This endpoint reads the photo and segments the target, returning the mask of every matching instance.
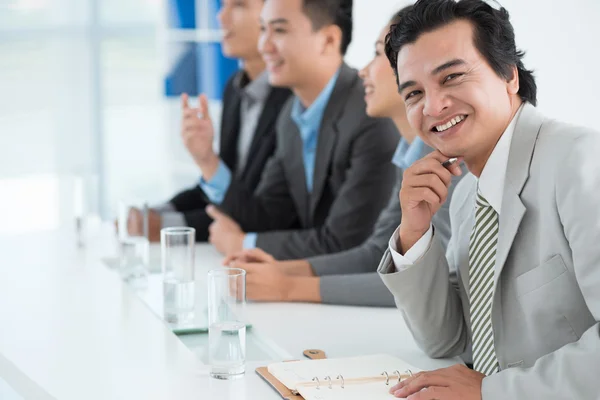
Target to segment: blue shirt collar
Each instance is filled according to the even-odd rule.
[[[340,70],[338,70],[330,80],[314,102],[307,108],[302,105],[298,97],[295,98],[292,109],[291,116],[295,123],[300,127],[312,128],[310,130],[317,131],[319,130],[322,118],[338,78]]]
[[[420,138],[416,137],[410,145],[403,137],[400,141],[398,145],[394,155],[392,161],[395,165],[403,170],[405,170],[410,167],[413,163],[421,158],[423,152],[424,146],[424,142]]]

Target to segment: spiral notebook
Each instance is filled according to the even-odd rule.
[[[268,372],[294,393],[298,393],[306,400],[360,400],[365,399],[374,400],[397,399],[388,392],[392,386],[420,370],[395,357],[387,355],[373,355],[359,357],[285,362],[268,365]]]

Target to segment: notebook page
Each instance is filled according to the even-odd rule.
[[[366,400],[402,400],[389,393],[389,390],[392,386],[392,381],[388,387],[382,382],[357,385],[345,385],[344,390],[338,386],[334,386],[330,390],[327,384],[323,385],[318,389],[315,387],[299,387],[299,392],[305,400]]]
[[[338,375],[342,375],[346,379],[380,376],[384,370],[391,374],[394,370],[398,370],[402,373],[409,369],[413,372],[417,372],[419,370],[400,359],[389,355],[371,355],[366,356],[347,358],[312,360],[277,363],[268,366],[268,371],[289,389],[295,390],[298,383],[305,382],[311,382],[313,377],[317,376],[323,385],[327,385],[324,380],[325,376],[330,376],[333,381]]]

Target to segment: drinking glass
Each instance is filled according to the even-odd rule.
[[[172,227],[161,229],[161,261],[163,277],[163,308],[165,321],[174,326],[183,326],[193,323],[195,307],[195,272],[194,268],[195,236],[195,229],[188,227]]]
[[[246,299],[246,273],[243,269],[231,268],[221,268],[208,271],[208,311],[209,333],[209,360],[211,376],[218,379],[235,379],[243,376],[245,372],[246,342],[246,319],[245,315]]]
[[[149,244],[148,235],[148,206],[146,202],[130,200],[120,200],[118,207],[118,217],[117,221],[118,227],[119,257],[119,269],[122,279],[129,283],[138,284],[146,280],[148,272]]]

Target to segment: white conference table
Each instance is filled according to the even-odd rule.
[[[253,372],[256,367],[287,359],[301,359],[303,350],[313,348],[323,349],[329,357],[343,357],[381,353],[393,354],[422,369],[433,369],[458,363],[460,359],[432,360],[418,349],[397,310],[391,309],[302,304],[249,303],[247,309],[253,340],[263,346],[263,351],[255,351],[255,355],[265,355],[266,359],[248,359],[244,379],[229,382],[212,379],[193,346],[194,340],[202,342],[205,335],[176,336],[145,304],[137,293],[121,281],[117,273],[99,260],[116,253],[116,245],[111,225],[105,223],[86,237],[86,246],[78,249],[73,231],[65,226],[51,231],[13,236],[0,236],[0,376],[23,399],[47,400],[96,399],[278,399],[278,395]],[[219,265],[221,258],[209,245],[197,245],[197,276],[201,280],[207,269]]]

